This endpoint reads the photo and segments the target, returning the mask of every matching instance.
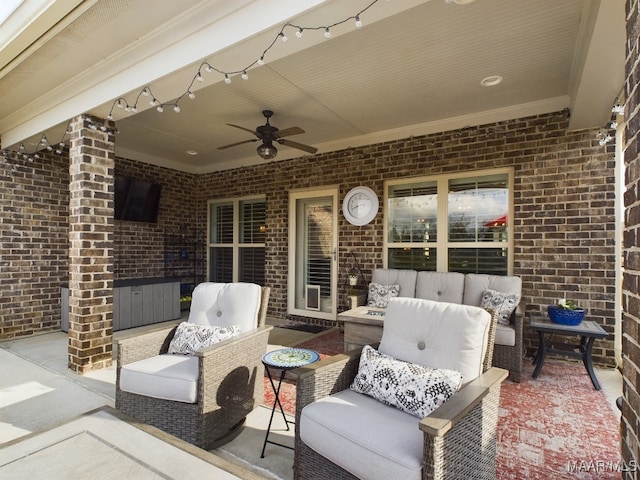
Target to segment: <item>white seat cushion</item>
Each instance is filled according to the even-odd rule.
[[[151,397],[188,403],[195,403],[197,398],[198,372],[199,368],[198,357],[168,354],[162,354],[125,365],[121,368],[120,377],[120,388],[125,391]]]
[[[392,407],[385,405],[370,397],[348,390],[344,390],[335,395],[330,396],[306,406],[302,411],[299,425],[301,438],[305,444],[333,462],[360,478],[371,480],[417,480],[421,479],[421,467],[423,456],[423,435],[418,426],[419,421],[416,417]]]
[[[420,271],[417,276],[415,297],[429,300],[453,303],[462,304],[465,278],[464,274],[455,272],[442,272]]]
[[[261,288],[258,284],[246,283],[223,283],[205,282],[199,284],[193,291],[188,322],[199,325],[224,326],[238,325],[242,334],[256,328],[261,299]]]
[[[515,346],[515,328],[510,325],[497,324],[496,327],[495,344],[499,345],[510,346]]]
[[[465,384],[481,375],[483,371],[483,365],[487,344],[491,315],[485,310],[479,307],[411,298],[393,298],[389,300],[385,316],[382,339],[378,348],[381,352],[404,361],[436,368],[449,369],[461,372]]]

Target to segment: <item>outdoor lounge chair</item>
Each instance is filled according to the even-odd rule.
[[[150,424],[199,447],[209,450],[230,440],[239,433],[247,414],[262,403],[264,392],[264,368],[261,360],[267,349],[270,326],[264,326],[270,290],[254,284],[244,283],[206,283],[197,286],[192,296],[189,324],[223,327],[236,326],[239,334],[197,351],[192,355],[168,354],[168,349],[178,327],[155,329],[147,333],[117,340],[116,408],[140,421]]]
[[[361,366],[359,350],[335,356],[293,371],[297,380],[295,456],[294,461],[294,478],[302,480],[323,479],[428,479],[495,478],[496,435],[500,386],[509,373],[501,368],[491,367],[496,317],[479,307],[407,298],[394,298],[389,301],[379,351],[414,365],[425,365],[440,369],[452,369],[462,373],[463,387],[442,405],[422,419],[350,388]],[[390,388],[394,388],[394,375],[388,375]]]

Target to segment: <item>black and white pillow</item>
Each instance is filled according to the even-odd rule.
[[[369,283],[368,296],[368,303],[367,305],[371,307],[386,308],[390,298],[397,297],[399,293],[400,287],[399,285],[384,285],[374,282]]]
[[[168,349],[168,353],[173,354],[193,355],[197,351],[209,346],[237,335],[241,331],[238,325],[229,326],[212,326],[198,325],[187,322],[181,322],[178,326]]]
[[[497,315],[497,322],[501,324],[508,325],[510,322],[510,318],[520,301],[520,295],[514,292],[506,293],[499,292],[489,289],[488,289],[483,292],[481,303],[482,308],[493,310]]]
[[[362,351],[358,372],[350,388],[357,392],[368,395],[383,403],[390,405],[420,418],[424,418],[441,405],[460,389],[462,382],[462,375],[459,371],[444,369],[438,369],[402,361],[382,353],[367,344]]]

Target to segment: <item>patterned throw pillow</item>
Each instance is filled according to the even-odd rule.
[[[386,308],[390,298],[397,297],[399,293],[400,287],[399,285],[383,285],[373,282],[369,284],[368,295],[368,306],[382,308]]]
[[[509,325],[509,319],[519,303],[520,299],[520,295],[514,292],[506,293],[499,292],[488,289],[482,294],[481,307],[484,308],[494,310],[498,315],[497,320],[499,324]]]
[[[210,326],[198,325],[187,322],[181,322],[178,326],[168,349],[168,353],[173,354],[193,355],[197,351],[209,346],[237,335],[241,331],[238,325],[229,326]]]
[[[368,395],[381,402],[395,407],[419,418],[424,418],[441,405],[460,389],[462,382],[462,373],[452,370],[438,369],[397,360],[390,356],[386,355],[367,345],[362,350],[358,372],[350,388],[357,392]]]

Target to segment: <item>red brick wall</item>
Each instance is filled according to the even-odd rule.
[[[528,311],[542,311],[548,304],[564,296],[574,299],[599,318],[610,335],[609,340],[596,342],[594,358],[598,363],[613,364],[614,246],[614,171],[613,144],[600,147],[593,131],[567,132],[568,118],[561,112],[550,114],[372,145],[198,176],[123,159],[116,159],[115,172],[155,181],[163,185],[158,224],[115,222],[114,274],[117,279],[163,274],[163,227],[197,229],[204,234],[207,200],[262,194],[267,198],[267,225],[266,266],[267,284],[272,287],[269,315],[284,317],[287,309],[286,288],[288,265],[288,199],[290,190],[339,185],[340,201],[353,186],[368,185],[383,197],[383,180],[388,179],[513,166],[515,174],[513,222],[515,273],[523,278],[524,298]],[[340,269],[344,271],[352,263],[348,252],[355,251],[369,281],[372,269],[382,266],[383,217],[380,213],[371,224],[363,227],[353,227],[339,214]],[[59,323],[59,306],[53,298],[46,315]],[[0,186],[13,195],[12,176],[7,176]],[[63,173],[57,172],[50,181],[68,181]],[[23,176],[31,180],[35,166],[29,166]],[[62,247],[56,261],[66,262],[66,253]],[[527,331],[527,344],[531,350],[536,343]],[[56,189],[62,197],[66,191],[66,183]],[[0,299],[5,304],[11,296],[3,293]],[[64,213],[67,206],[64,202],[59,209]],[[67,276],[63,266],[60,278]],[[42,330],[40,326],[25,331]]]
[[[49,156],[31,161],[24,160],[13,157],[6,160],[0,155],[0,340],[60,329],[60,283],[68,280],[69,237],[68,232],[69,183],[68,158]]]
[[[185,232],[191,236],[196,231],[203,234],[205,228],[197,222],[196,210],[200,207],[196,206],[194,191],[195,175],[125,159],[117,158],[115,169],[116,175],[128,176],[154,182],[162,186],[157,223],[151,223],[120,221],[115,221],[115,249],[114,270],[116,279],[155,277],[163,277],[165,272],[164,254],[163,256],[165,232]]]
[[[288,199],[290,190],[339,184],[341,200],[350,188],[366,184],[383,197],[383,181],[388,179],[513,166],[515,173],[515,217],[512,224],[515,248],[515,274],[522,277],[527,311],[545,311],[546,305],[566,296],[577,301],[601,322],[610,335],[607,340],[595,342],[594,361],[610,365],[614,364],[613,341],[614,317],[614,189],[614,145],[600,146],[594,131],[567,132],[568,119],[563,112],[373,145],[290,160],[265,163],[261,166],[211,173],[198,178],[199,204],[208,199],[265,194],[267,202],[267,282],[272,289],[269,314],[285,317],[287,309],[286,295],[288,254]],[[368,281],[373,268],[382,266],[383,217],[380,213],[371,224],[363,227],[353,227],[339,214],[340,271],[351,265],[349,251],[356,251]],[[527,345],[531,351],[538,342],[527,332]]]
[[[624,155],[626,170],[625,182],[627,190],[624,196],[626,210],[625,215],[624,240],[623,315],[623,411],[621,427],[622,445],[622,456],[627,465],[637,467],[640,460],[639,430],[640,426],[640,398],[638,391],[640,364],[640,294],[640,205],[639,188],[640,150],[638,145],[640,134],[640,115],[637,111],[639,105],[638,90],[640,75],[640,54],[638,42],[640,34],[640,12],[637,0],[627,0],[627,38],[625,95],[628,100],[625,109],[626,131],[626,146]],[[623,478],[630,479],[640,478],[637,469],[630,468],[628,472],[623,472]]]

